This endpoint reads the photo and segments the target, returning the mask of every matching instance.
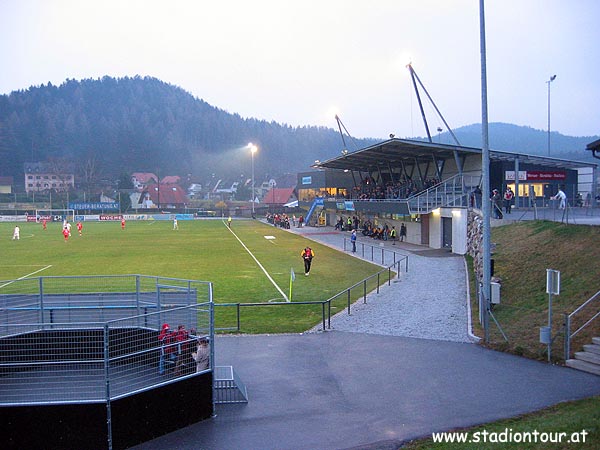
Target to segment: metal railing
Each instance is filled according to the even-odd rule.
[[[465,207],[468,206],[469,194],[479,183],[480,177],[475,176],[459,175],[458,174],[414,196],[407,199],[407,201],[411,214],[420,213],[427,213],[437,208],[446,206],[455,207],[461,206]]]
[[[395,264],[397,262],[404,262],[404,271],[408,273],[408,267],[409,259],[407,255],[388,249],[382,246],[377,246],[356,240],[357,253],[356,253],[364,259],[366,259],[378,264],[385,265]],[[346,251],[353,246],[350,238],[344,237],[343,242],[343,250]],[[389,237],[387,240],[391,240]]]
[[[368,283],[376,281],[376,286],[375,290],[378,294],[381,284],[381,278],[382,274],[387,274],[387,284],[391,286],[391,281],[394,276],[400,277],[402,269],[401,265],[405,261],[405,270],[408,271],[408,257],[404,255],[405,257],[393,263],[387,267],[347,288],[335,295],[325,300],[319,301],[268,302],[252,303],[214,303],[215,308],[236,308],[236,327],[215,327],[215,331],[231,331],[242,332],[241,315],[242,308],[271,307],[299,307],[303,305],[320,305],[322,330],[330,329],[331,325],[332,303],[341,298],[345,298],[348,314],[350,314],[350,307],[352,303],[352,297],[351,292],[357,288],[361,288],[361,294],[357,298],[363,297],[363,302],[366,303],[368,291],[367,287]],[[396,271],[392,276],[392,270]]]
[[[579,333],[596,319],[600,316],[600,292],[599,290],[598,292],[572,312],[564,314],[565,318],[564,327],[565,325],[564,340],[564,356],[565,360],[570,359],[571,349],[571,340]],[[591,317],[584,322],[578,329],[571,333],[572,322],[574,317],[589,307],[592,308],[595,306],[595,310],[593,309],[587,314]]]
[[[209,323],[212,307],[210,303],[165,310],[146,314],[150,316],[161,315],[162,319],[177,324],[177,319],[183,315],[196,318],[195,322],[187,326],[203,331],[183,335],[171,344],[173,356],[166,372],[161,374],[159,369],[164,365],[165,349],[159,338],[159,329],[139,327],[140,318],[135,316],[104,322],[73,322],[55,323],[53,329],[46,329],[42,323],[12,324],[13,330],[22,326],[24,333],[14,333],[1,339],[2,354],[0,358],[0,405],[7,406],[91,403],[107,402],[156,387],[196,373],[196,366],[191,354],[196,349],[197,336],[210,336],[212,332]]]
[[[8,406],[107,402],[155,387],[196,373],[197,367],[192,354],[196,350],[198,337],[213,337],[212,283],[189,280],[129,275],[110,277],[48,277],[0,282],[3,292],[0,296],[0,405]],[[168,344],[158,338],[163,323],[170,323],[174,331],[181,325],[181,332],[171,336]],[[97,292],[99,286],[112,286],[120,292]],[[161,375],[161,367],[166,365],[170,369]]]

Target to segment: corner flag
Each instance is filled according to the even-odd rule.
[[[292,301],[292,287],[293,283],[295,280],[295,273],[292,267],[291,270],[290,277],[289,296],[289,301]]]

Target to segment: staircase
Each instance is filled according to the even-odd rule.
[[[569,367],[584,371],[600,376],[600,337],[592,337],[592,344],[584,345],[584,352],[576,352],[574,355],[574,359],[568,359],[565,364]]]
[[[469,193],[474,188],[472,183],[479,180],[471,176],[466,176],[456,175],[434,186],[407,199],[410,213],[415,214],[419,213],[426,214],[437,208],[446,206],[455,207],[461,206],[468,207]]]

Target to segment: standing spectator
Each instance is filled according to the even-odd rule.
[[[175,334],[175,340],[177,347],[177,355],[175,367],[175,375],[181,375],[182,371],[189,361],[186,360],[190,357],[189,350],[189,334],[183,325],[179,325],[176,333]]]
[[[302,228],[304,220],[304,217],[301,215],[299,218],[298,223],[298,227],[301,228]]]
[[[400,230],[400,241],[403,242],[407,234],[407,229],[404,222],[403,224],[402,222]]]
[[[301,257],[302,257],[304,262],[305,276],[308,276],[310,272],[312,260],[315,255],[313,250],[309,247],[306,247],[301,253]]]
[[[478,184],[473,191],[474,201],[474,207],[480,209],[481,207],[482,191]]]
[[[177,357],[177,346],[175,340],[175,335],[172,331],[167,323],[163,324],[158,337],[161,347],[160,351],[159,372],[160,376],[165,373],[165,367],[167,363],[175,364]]]
[[[551,197],[553,200],[558,200],[560,201],[559,205],[559,209],[565,209],[566,207],[566,195],[562,189],[562,187],[559,187],[557,194],[555,196]]]
[[[397,239],[397,234],[395,229],[395,225],[394,227],[393,225],[390,231],[390,238],[392,241],[392,245],[395,245],[395,243]]]
[[[511,188],[507,186],[507,188],[504,194],[504,202],[505,212],[510,215],[511,211],[512,201],[514,197],[514,193]]]
[[[494,211],[496,219],[501,219],[503,218],[502,207],[502,198],[498,190],[493,188],[491,200],[492,202],[492,207]]]
[[[20,228],[17,224],[17,226],[15,226],[13,234],[13,240],[20,240]]]
[[[210,353],[209,346],[209,342],[208,338],[204,337],[198,340],[196,352],[192,352],[192,357],[195,362],[196,360],[196,373],[201,372],[204,370],[209,369],[209,357]]]
[[[351,238],[352,248],[352,252],[355,253],[356,251],[356,242],[357,238],[356,229],[353,229],[352,231]]]

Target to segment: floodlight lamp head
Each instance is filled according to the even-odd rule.
[[[553,75],[550,77],[550,81],[554,81],[555,80],[557,75],[555,75],[557,74]]]
[[[391,139],[395,138],[395,134],[394,133],[390,133],[389,135],[390,139]]]

